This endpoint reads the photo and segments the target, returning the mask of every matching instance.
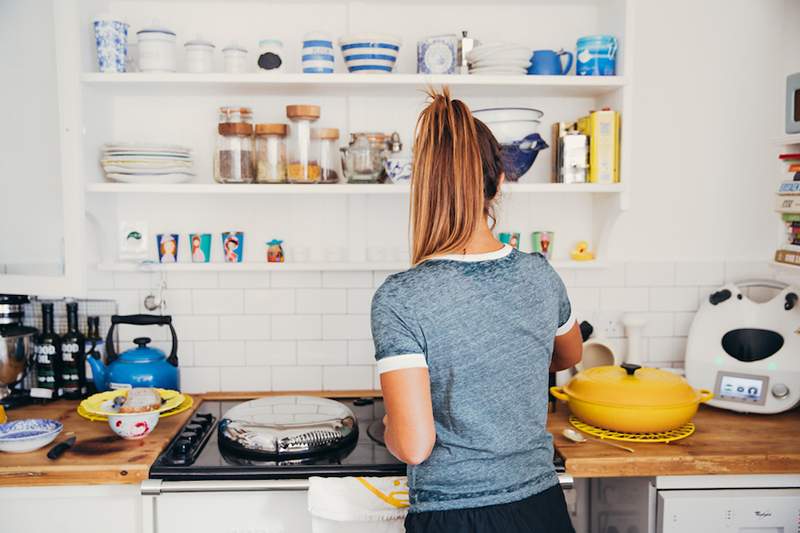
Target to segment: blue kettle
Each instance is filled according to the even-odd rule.
[[[138,314],[122,316],[115,315],[111,317],[111,325],[107,334],[106,345],[108,365],[104,364],[100,359],[90,357],[86,358],[91,368],[94,382],[98,391],[135,387],[152,387],[179,390],[179,376],[177,350],[178,344],[176,333],[172,325],[172,316],[163,316]],[[146,337],[134,338],[136,347],[125,351],[118,355],[114,348],[114,330],[118,324],[123,324],[143,326],[148,325],[168,326],[171,332],[172,344],[169,357],[161,350],[148,346],[152,339]]]

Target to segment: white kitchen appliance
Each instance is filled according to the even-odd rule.
[[[702,302],[690,329],[685,362],[686,378],[693,387],[712,390],[715,397],[707,403],[713,406],[743,412],[766,414],[784,412],[800,403],[800,307],[797,288],[770,279],[727,284],[714,292]],[[747,294],[748,290],[756,287],[772,288],[778,292],[766,302],[753,301]]]

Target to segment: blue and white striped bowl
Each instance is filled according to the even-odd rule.
[[[394,69],[402,42],[400,38],[391,35],[379,34],[360,34],[341,38],[339,42],[347,70],[352,73],[391,73]]]
[[[321,33],[308,34],[304,37],[302,51],[302,68],[304,73],[334,73],[335,61],[333,42],[329,36]]]
[[[15,453],[24,453],[38,449],[52,442],[63,429],[62,423],[56,420],[48,419],[22,419],[0,425],[0,451]]]

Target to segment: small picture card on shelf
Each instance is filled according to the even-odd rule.
[[[211,233],[192,233],[189,235],[191,251],[191,260],[195,263],[206,263],[210,261],[211,241]]]
[[[222,233],[222,241],[224,258],[225,262],[234,263],[239,263],[243,261],[244,243],[244,232],[240,231],[230,231]]]
[[[554,232],[550,231],[534,231],[532,234],[532,248],[533,252],[542,254],[545,258],[550,259],[552,255],[552,245],[554,237]]]
[[[159,263],[176,263],[177,261],[179,234],[166,233],[166,234],[157,234],[157,243],[159,259]]]
[[[272,263],[283,263],[285,260],[284,252],[282,246],[282,240],[274,239],[266,243],[267,249],[267,262]]]
[[[520,239],[520,232],[513,232],[511,233],[499,233],[499,239],[501,243],[509,245],[516,249],[519,249]]]

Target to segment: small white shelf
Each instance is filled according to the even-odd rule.
[[[775,141],[777,145],[785,146],[790,145],[800,145],[800,133],[798,134],[790,134],[778,137]]]
[[[153,262],[141,263],[99,263],[96,270],[108,272],[255,272],[259,271],[268,272],[295,271],[399,271],[409,269],[409,263],[401,261],[388,261],[386,262],[317,262],[295,263],[290,262],[280,263],[259,263],[253,262],[231,263],[214,262],[210,263],[180,263],[162,264]],[[598,260],[585,262],[565,260],[563,261],[552,261],[551,265],[558,270],[573,269],[587,270],[608,268],[608,263]]]
[[[409,185],[381,184],[244,184],[189,183],[177,184],[139,184],[117,183],[89,183],[86,190],[91,193],[135,194],[179,194],[202,195],[281,194],[310,195],[331,194],[407,194],[411,191]],[[624,192],[624,185],[620,183],[612,184],[570,184],[548,183],[510,183],[503,186],[503,193],[563,193],[576,194],[599,193],[615,194]]]
[[[773,268],[792,271],[800,274],[800,265],[794,265],[772,260],[771,265]]]
[[[627,85],[624,76],[593,76],[461,75],[383,74],[358,74],[248,73],[238,74],[216,73],[201,74],[189,73],[84,73],[81,77],[82,83],[87,86],[129,94],[168,94],[182,96],[199,94],[265,95],[277,91],[299,95],[333,95],[342,96],[365,95],[372,96],[391,95],[422,96],[427,86],[449,85],[456,95],[528,96],[565,96],[594,97],[615,91]]]

